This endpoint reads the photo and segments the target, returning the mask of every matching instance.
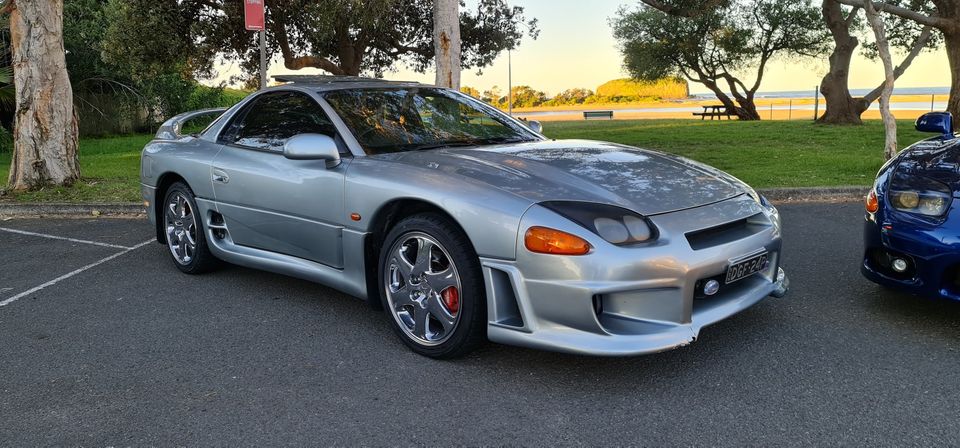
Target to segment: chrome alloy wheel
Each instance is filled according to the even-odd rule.
[[[387,271],[383,279],[390,313],[407,336],[420,345],[433,346],[443,343],[453,334],[460,320],[461,294],[460,278],[455,265],[445,248],[431,236],[421,232],[412,232],[402,235],[388,252]]]
[[[175,260],[182,265],[187,265],[191,263],[196,255],[198,226],[196,216],[188,198],[178,191],[168,198],[165,214],[165,226],[168,246]]]

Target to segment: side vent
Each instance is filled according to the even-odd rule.
[[[216,212],[211,212],[210,221],[209,219],[208,226],[211,230],[213,234],[216,238],[221,240],[227,238],[228,231],[223,217],[220,213]]]
[[[492,321],[502,325],[521,328],[525,325],[519,308],[515,291],[509,275],[505,272],[492,268],[487,268],[490,274],[489,277],[491,282],[487,297],[494,302],[492,309],[494,315],[490,317]]]

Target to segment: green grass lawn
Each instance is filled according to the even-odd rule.
[[[729,172],[757,188],[824,186],[869,185],[882,163],[883,130],[880,121],[872,121],[863,126],[853,127],[820,126],[800,121],[739,122],[734,121],[657,120],[548,122],[544,125],[546,136],[560,139],[575,138],[611,141],[678,154],[709,164]],[[83,179],[70,188],[46,188],[38,191],[8,194],[0,200],[86,202],[139,202],[138,180],[140,151],[151,138],[150,134],[116,137],[80,139],[80,159]],[[899,123],[901,147],[930,135],[914,132],[912,123],[906,121]],[[0,153],[0,182],[6,182],[10,158],[9,154]]]
[[[151,140],[152,135],[132,135],[103,138],[83,138],[80,142],[79,149],[82,179],[71,187],[49,187],[36,191],[11,194],[0,199],[12,198],[22,202],[139,202],[139,158],[141,149]],[[0,185],[5,185],[8,177],[10,158],[10,153],[0,153]]]
[[[682,155],[708,164],[733,174],[756,188],[870,185],[882,163],[883,129],[881,121],[869,121],[863,126],[823,126],[804,121],[763,121],[759,122],[671,120],[544,122],[546,136],[559,139],[576,138],[612,141]],[[898,122],[898,139],[901,147],[930,136],[914,131],[912,122]]]

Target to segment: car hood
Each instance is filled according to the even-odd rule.
[[[536,202],[552,200],[565,200],[599,202],[619,205],[645,215],[653,215],[695,207],[721,201],[750,191],[749,187],[726,173],[688,159],[617,144],[577,140],[564,140],[412,152],[381,156],[403,163],[439,170],[475,182],[481,182]]]
[[[945,183],[951,187],[955,197],[960,197],[960,137],[937,136],[917,143],[905,149],[901,154],[898,160],[897,172],[915,175],[921,175]]]

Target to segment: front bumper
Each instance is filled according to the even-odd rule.
[[[686,345],[695,340],[702,328],[746,309],[771,294],[784,295],[789,281],[779,267],[781,242],[779,217],[772,207],[766,208],[745,196],[708,206],[651,217],[660,232],[660,238],[650,245],[626,248],[612,245],[542,207],[534,206],[522,219],[521,230],[540,224],[587,238],[595,250],[579,258],[530,253],[519,240],[516,261],[482,259],[487,287],[489,323],[488,336],[491,341],[534,348],[580,354],[618,356],[654,353]],[[757,274],[721,288],[715,296],[701,297],[702,281],[722,275],[734,259],[763,251],[769,254],[770,265]],[[728,229],[737,221],[745,224],[738,232],[710,234],[706,242],[691,243],[690,234],[713,228]]]
[[[915,219],[898,212],[890,212],[884,207],[874,215],[866,214],[864,226],[864,254],[860,270],[867,279],[882,285],[925,297],[960,300],[960,234],[949,229],[960,227],[960,209],[953,207],[942,223],[928,223],[920,219]],[[908,271],[901,273],[895,272],[889,263],[895,258],[901,258],[908,261]]]

